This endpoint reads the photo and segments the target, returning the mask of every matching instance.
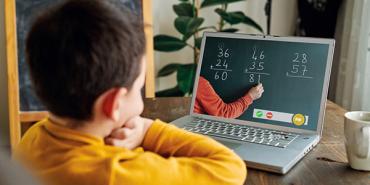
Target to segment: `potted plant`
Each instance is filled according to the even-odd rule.
[[[193,88],[194,79],[196,71],[196,66],[199,58],[201,39],[200,31],[209,30],[219,32],[235,32],[240,31],[232,26],[242,24],[254,27],[254,28],[263,33],[263,29],[254,20],[247,16],[241,11],[228,11],[228,4],[246,0],[203,0],[200,4],[199,0],[179,0],[178,4],[173,5],[173,9],[177,16],[174,22],[175,29],[183,36],[180,38],[168,35],[161,34],[154,36],[154,48],[156,51],[167,52],[173,52],[178,51],[186,47],[190,47],[193,51],[193,59],[192,63],[185,64],[175,63],[168,64],[158,71],[157,77],[164,77],[177,72],[177,86],[157,92],[155,96],[180,96],[191,95]],[[199,13],[203,8],[215,6],[214,12],[220,17],[218,25],[213,26],[203,26],[205,18],[199,16]]]

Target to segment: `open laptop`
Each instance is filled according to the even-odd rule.
[[[204,32],[199,61],[194,85],[193,96],[189,115],[179,118],[171,123],[188,131],[210,136],[236,152],[239,156],[247,162],[248,167],[284,174],[288,171],[319,142],[322,133],[331,66],[334,50],[334,40],[302,37],[282,37],[258,35],[250,35],[230,33],[214,33]],[[243,112],[233,116],[217,115],[206,111],[224,108],[221,112],[236,111],[232,106],[224,107],[237,101],[247,93],[249,89],[260,83],[264,84],[264,92],[261,98],[256,100]],[[209,86],[205,87],[200,87],[199,79],[206,80]],[[213,90],[216,94],[201,95],[198,93],[206,93]],[[225,104],[213,101],[218,96]],[[209,96],[214,96],[210,102],[204,103]],[[203,111],[195,111],[195,106]],[[204,91],[207,87],[209,91]]]

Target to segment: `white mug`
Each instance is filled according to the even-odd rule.
[[[370,112],[360,111],[353,111],[345,113],[345,123],[344,127],[345,141],[347,156],[350,166],[354,169],[359,170],[370,171]]]

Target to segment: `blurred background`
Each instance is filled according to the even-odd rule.
[[[252,34],[268,34],[282,36],[301,36],[325,38],[334,38],[336,42],[335,54],[332,69],[328,99],[349,110],[370,110],[370,36],[369,32],[370,26],[369,1],[363,0],[352,1],[348,0],[231,0],[227,1],[219,0],[153,0],[153,15],[155,55],[156,86],[157,96],[191,96],[191,90],[193,70],[191,64],[196,63],[193,37],[200,37],[203,31],[217,31],[236,32]],[[193,22],[186,22],[182,24],[188,23],[188,30],[179,26],[183,16],[188,16]],[[171,50],[163,46],[166,39],[170,39],[174,43],[166,46],[178,49]],[[181,40],[184,41],[186,34],[195,34],[186,41],[186,45],[182,47]],[[186,7],[192,7],[195,13],[186,13]],[[219,30],[221,21],[224,26],[223,30]],[[165,34],[171,38],[163,38]],[[181,41],[176,44],[176,38]]]

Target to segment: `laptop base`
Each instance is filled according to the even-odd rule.
[[[246,162],[248,167],[277,173],[281,174],[285,174],[317,144],[319,140],[319,135],[304,135],[300,134],[297,138],[292,141],[286,148],[282,148],[278,147],[239,141],[224,138],[216,137],[211,137],[218,141],[234,151],[236,153]],[[187,123],[191,122],[195,118],[189,115],[180,118],[172,122],[170,122],[180,128],[181,128]]]

